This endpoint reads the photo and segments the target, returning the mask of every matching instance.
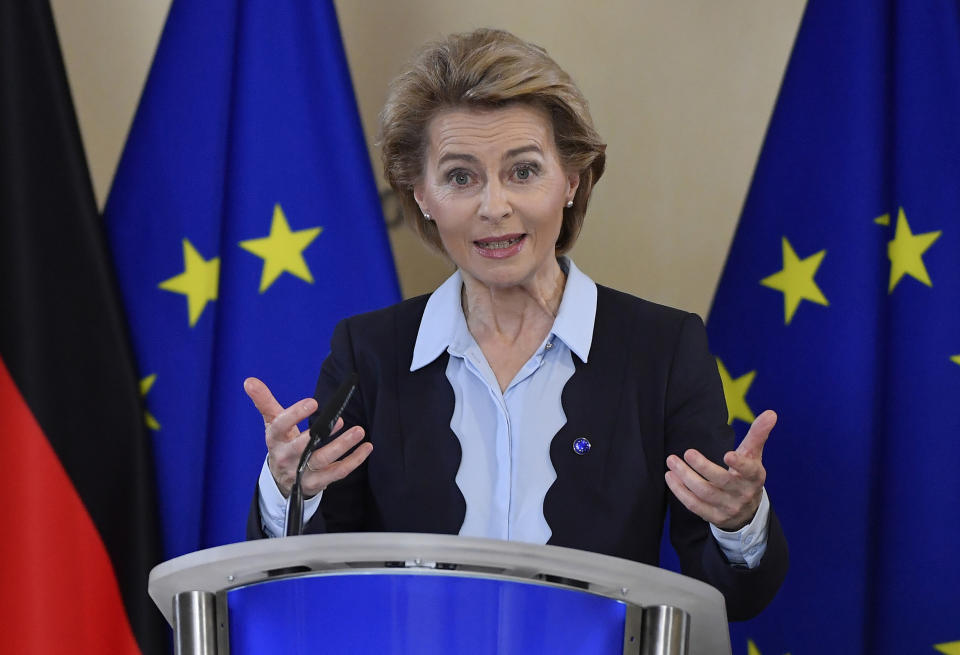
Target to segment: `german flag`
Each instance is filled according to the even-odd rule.
[[[4,529],[0,544],[0,652],[24,654],[69,653],[165,653],[167,631],[147,595],[147,576],[158,555],[153,472],[136,377],[103,230],[95,202],[48,0],[0,1],[0,463],[0,497],[4,504]]]

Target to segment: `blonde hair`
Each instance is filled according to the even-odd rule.
[[[593,125],[586,100],[571,79],[541,47],[526,42],[503,30],[479,29],[469,33],[451,35],[443,40],[427,44],[414,59],[409,68],[394,79],[390,86],[388,98],[380,115],[379,141],[385,178],[397,194],[405,220],[428,245],[443,253],[436,225],[423,217],[414,198],[413,187],[422,177],[428,142],[427,129],[430,121],[439,111],[454,108],[492,109],[518,103],[541,108],[551,117],[557,149],[564,169],[579,172],[580,180],[571,208],[564,208],[561,230],[555,249],[560,255],[573,246],[581,230],[592,189],[604,171],[606,147]]]

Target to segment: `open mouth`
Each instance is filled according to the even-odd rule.
[[[513,247],[525,238],[526,234],[519,234],[515,235],[506,235],[502,237],[496,237],[474,241],[474,244],[479,248],[486,250],[504,250]]]
[[[527,234],[520,233],[518,234],[509,234],[481,239],[473,241],[475,248],[475,252],[481,256],[490,259],[504,259],[512,257],[517,254],[523,249]]]

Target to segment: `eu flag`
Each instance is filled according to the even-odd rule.
[[[166,557],[243,539],[247,513],[265,451],[261,419],[241,388],[246,375],[261,377],[284,405],[311,394],[336,320],[398,300],[399,290],[334,10],[330,0],[174,0],[106,207],[105,218],[132,332],[154,444]]]
[[[734,627],[734,652],[782,655],[786,653],[960,653],[960,264],[960,6],[956,0],[809,0],[745,206],[711,312],[708,329],[720,367],[731,418],[742,434],[755,413],[776,408],[781,418],[765,450],[769,494],[791,543],[791,571],[777,599],[759,619]]]

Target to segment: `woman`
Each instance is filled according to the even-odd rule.
[[[562,545],[657,564],[666,508],[671,507],[671,538],[685,573],[713,584],[724,593],[730,618],[746,618],[760,611],[776,593],[787,568],[786,542],[763,490],[762,447],[776,419],[772,412],[763,413],[735,452],[716,366],[700,318],[596,285],[565,256],[580,232],[592,189],[604,170],[604,148],[579,89],[544,51],[502,31],[480,30],[428,46],[394,84],[380,120],[385,176],[398,195],[406,218],[426,243],[446,254],[458,269],[435,293],[339,323],[314,396],[325,400],[351,370],[359,373],[359,388],[343,415],[348,429],[313,455],[303,482],[309,519],[305,531],[394,531],[452,533]],[[296,425],[317,410],[314,398],[281,408],[261,381],[250,378],[244,386],[265,420],[268,451],[248,529],[251,537],[282,535],[284,506],[307,436]]]

